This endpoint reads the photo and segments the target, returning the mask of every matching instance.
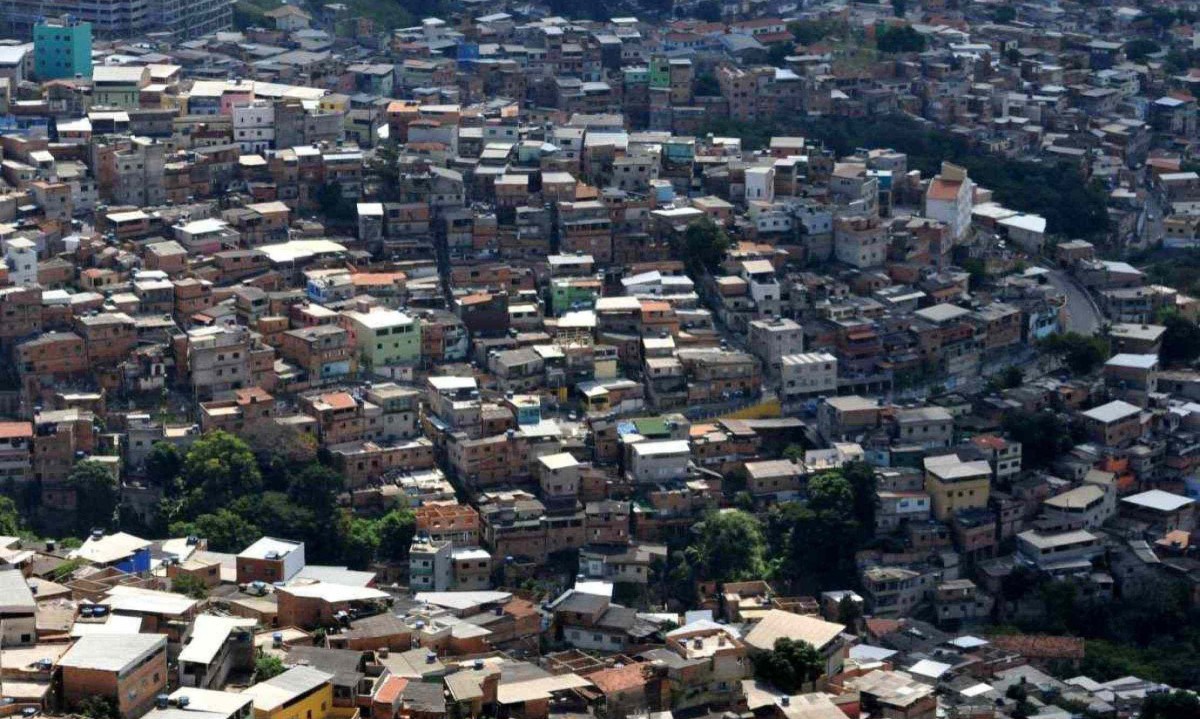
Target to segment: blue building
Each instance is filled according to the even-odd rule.
[[[43,81],[57,79],[88,78],[92,77],[92,27],[90,23],[74,21],[69,17],[62,21],[42,21],[34,26],[35,73],[38,80]]]

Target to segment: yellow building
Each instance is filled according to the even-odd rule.
[[[925,479],[925,490],[931,498],[934,517],[940,521],[947,521],[955,512],[965,509],[986,507],[988,503],[992,470],[990,464],[985,461],[962,462],[955,454],[937,456],[924,459]]]
[[[296,666],[273,678],[247,688],[242,694],[252,696],[255,719],[328,719],[333,709],[332,675],[306,666]]]
[[[330,93],[320,98],[319,103],[319,108],[321,112],[328,113],[344,113],[349,110],[350,100],[349,96],[338,93]]]

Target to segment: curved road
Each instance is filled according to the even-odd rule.
[[[1065,272],[1060,270],[1050,270],[1048,274],[1049,280],[1053,286],[1066,296],[1067,321],[1066,330],[1089,336],[1099,333],[1103,322],[1103,318],[1098,308],[1087,292],[1075,279]]]

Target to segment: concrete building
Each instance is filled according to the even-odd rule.
[[[941,407],[925,407],[921,408],[898,410],[895,414],[895,438],[897,442],[907,445],[917,445],[927,449],[949,447],[953,441],[954,427],[953,418],[949,411]]]
[[[975,184],[969,178],[965,169],[943,161],[940,174],[931,180],[926,192],[924,212],[925,216],[939,221],[949,226],[952,237],[956,240],[962,239],[970,226]]]
[[[236,556],[237,578],[239,583],[262,581],[267,583],[288,581],[305,567],[304,543],[294,542],[264,536]]]
[[[1145,522],[1157,531],[1169,531],[1178,530],[1191,531],[1196,528],[1196,502],[1191,498],[1156,489],[1121,498],[1120,511],[1121,516]]]
[[[987,462],[979,461],[963,462],[955,454],[924,458],[925,480],[925,490],[930,496],[934,517],[940,521],[946,521],[957,511],[965,509],[985,508],[988,502],[992,470]]]
[[[87,78],[92,76],[92,27],[89,22],[74,20],[68,22],[47,20],[37,24],[33,27],[35,75],[40,80]]]
[[[38,260],[36,243],[22,237],[17,237],[4,241],[4,262],[8,269],[8,276],[11,284],[25,287],[37,284],[38,280],[37,276]]]
[[[3,633],[0,637],[5,647],[12,647],[32,645],[37,641],[36,604],[33,593],[20,570],[0,570],[0,618],[3,622]]]
[[[410,316],[400,311],[381,308],[374,308],[365,311],[356,310],[342,312],[343,325],[350,334],[351,342],[358,348],[360,366],[368,368],[376,374],[388,375],[387,368],[400,366],[411,367],[421,361],[421,324]]]
[[[793,320],[785,318],[756,319],[749,323],[748,344],[749,351],[762,361],[765,375],[774,379],[780,376],[782,358],[786,355],[796,355],[804,352],[804,339],[802,326]]]
[[[1017,560],[1029,566],[1055,576],[1065,576],[1091,573],[1092,567],[1092,560],[1104,553],[1103,544],[1097,536],[1085,530],[1080,530],[1052,533],[1044,533],[1037,530],[1028,530],[1017,535]]]
[[[1120,400],[1116,400],[1084,412],[1081,416],[1089,438],[1108,447],[1127,447],[1140,437],[1142,432],[1141,416],[1142,408]]]
[[[449,591],[452,587],[454,578],[453,545],[449,540],[434,540],[424,536],[419,536],[414,538],[410,547],[409,562],[409,583],[412,591]]]
[[[1115,499],[1113,488],[1091,483],[1086,483],[1044,500],[1042,504],[1042,512],[1046,527],[1062,531],[1081,529],[1091,530],[1101,526],[1116,513]]]
[[[628,474],[636,484],[644,484],[679,481],[686,478],[691,455],[689,443],[684,440],[640,441],[632,446]]]
[[[61,674],[62,698],[66,706],[77,707],[81,701],[97,696],[106,697],[114,702],[121,719],[136,719],[148,711],[167,684],[167,636],[160,634],[134,634],[84,635],[59,659],[57,666]]]
[[[791,407],[798,401],[835,396],[837,392],[838,361],[835,355],[826,352],[807,353],[786,355],[780,358],[780,397],[784,405]]]

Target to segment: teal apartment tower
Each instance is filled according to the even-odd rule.
[[[60,21],[42,20],[34,26],[35,73],[38,80],[43,81],[62,78],[71,79],[77,76],[88,78],[92,77],[92,28],[90,23],[75,21],[68,17]]]

